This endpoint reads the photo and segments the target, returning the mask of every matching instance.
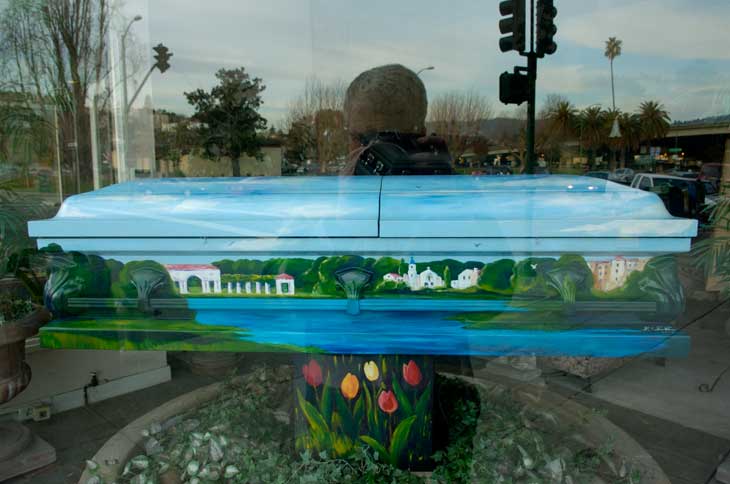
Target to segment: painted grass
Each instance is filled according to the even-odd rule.
[[[193,320],[117,319],[102,319],[96,320],[80,319],[54,322],[43,328],[40,333],[40,342],[43,347],[57,349],[90,349],[136,351],[183,351],[258,352],[295,352],[322,353],[322,349],[311,347],[301,347],[290,345],[265,344],[241,339],[241,333],[246,333],[245,329],[221,325],[205,325]]]

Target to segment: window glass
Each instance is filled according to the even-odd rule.
[[[575,0],[424,1],[228,0],[0,0],[0,483],[396,482],[481,483],[724,483],[730,474],[730,362],[727,183],[730,176],[729,3],[718,0],[579,1]]]

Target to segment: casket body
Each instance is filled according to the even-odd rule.
[[[42,331],[42,343],[50,347],[246,351],[296,350],[359,354],[435,354],[623,357],[638,354],[670,355],[686,352],[689,340],[668,323],[682,311],[684,300],[672,254],[687,251],[698,227],[696,221],[671,217],[656,195],[597,179],[561,176],[474,177],[405,177],[172,179],[132,182],[69,198],[52,220],[30,222],[30,233],[57,261],[46,291],[47,303],[59,318]]]

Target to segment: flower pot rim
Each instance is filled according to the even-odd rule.
[[[6,322],[0,326],[0,346],[20,342],[35,335],[41,327],[51,320],[51,314],[44,306],[38,306],[34,311],[22,318],[14,321]]]

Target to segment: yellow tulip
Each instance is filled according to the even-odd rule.
[[[351,400],[357,396],[359,389],[359,381],[356,376],[348,372],[343,379],[340,386],[342,394],[348,399]]]
[[[372,382],[376,381],[379,377],[379,370],[377,364],[373,361],[369,361],[364,364],[364,372],[367,379]]]

